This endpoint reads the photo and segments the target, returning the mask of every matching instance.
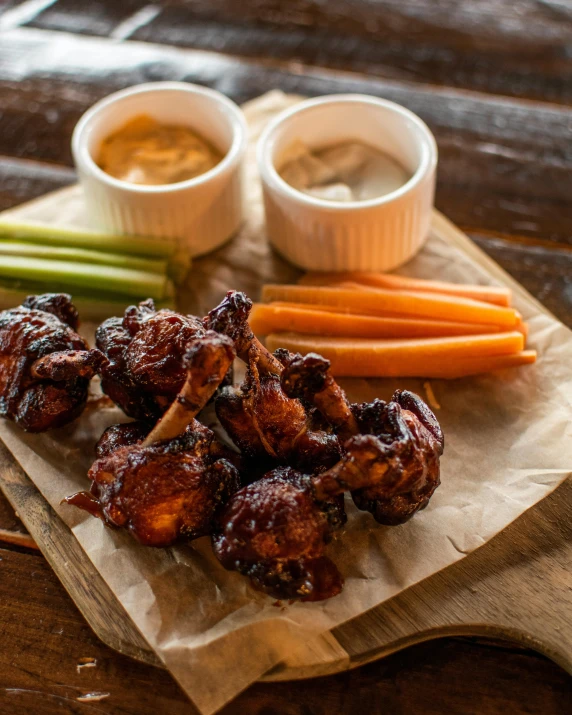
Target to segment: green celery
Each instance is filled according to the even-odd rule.
[[[161,274],[165,274],[167,270],[167,261],[136,256],[70,247],[48,246],[37,244],[11,241],[0,238],[0,255],[6,255],[37,258],[85,263],[92,263],[144,271]]]
[[[91,264],[9,256],[3,256],[0,262],[0,277],[4,278],[48,282],[54,292],[63,290],[72,292],[76,289],[120,294],[137,297],[144,296],[160,300],[174,296],[174,288],[172,282],[164,276],[154,273],[110,266]]]
[[[102,232],[57,227],[47,224],[32,222],[21,222],[0,217],[0,237],[8,238],[54,246],[67,246],[155,258],[170,258],[177,250],[177,242],[171,239],[134,236],[115,235]]]

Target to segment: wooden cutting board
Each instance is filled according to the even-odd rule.
[[[330,674],[354,667],[421,641],[452,635],[482,635],[515,641],[543,653],[572,673],[572,481],[568,480],[554,492],[482,547],[454,565],[410,588],[376,608],[327,634],[297,657],[276,666],[263,680],[288,680]],[[121,653],[157,666],[161,664],[86,556],[73,535],[58,517],[8,451],[0,443],[0,487],[16,511],[92,629],[103,642]],[[527,292],[441,215],[435,213],[434,224],[448,239],[483,265],[500,281],[510,286],[515,293]]]

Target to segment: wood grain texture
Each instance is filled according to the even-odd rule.
[[[48,563],[38,554],[21,553],[0,549],[0,629],[4,643],[11,646],[0,649],[0,711],[4,715],[68,713],[172,713],[176,715],[189,711],[188,701],[167,673],[117,654],[97,640],[54,575]],[[75,699],[89,692],[106,692],[110,694],[105,701],[82,704]],[[76,670],[83,658],[95,658],[97,667]]]
[[[121,606],[87,558],[76,539],[51,508],[4,446],[0,442],[0,480],[4,494],[14,509],[20,514],[27,529],[33,537],[50,565],[58,575],[63,586],[74,598],[84,616],[105,643],[117,651],[155,665],[160,664],[144,640],[127,617]]]
[[[21,532],[14,530],[0,529],[0,544],[8,547],[13,546],[19,547],[32,550],[40,550],[33,538],[26,533]]]
[[[42,163],[32,160],[14,159],[0,155],[0,210],[6,209],[70,184],[75,181],[75,172],[70,168]]]
[[[572,328],[572,250],[569,246],[550,247],[539,241],[514,237],[510,240],[489,235],[470,234],[476,244],[500,265],[566,325]]]
[[[11,534],[26,533],[25,528],[20,520],[17,516],[14,509],[9,504],[4,495],[0,492],[0,530],[5,531]],[[2,543],[2,539],[0,537],[0,543]]]
[[[572,68],[568,51],[572,29],[572,13],[561,0],[489,0],[465,4],[456,0],[333,0],[291,0],[287,3],[270,0],[248,0],[238,3],[232,0],[163,0],[153,3],[158,13],[137,15],[129,38],[199,49],[209,49],[256,58],[295,61],[404,80],[468,88],[480,91],[566,103],[572,99]],[[30,21],[31,25],[47,29],[106,36],[116,31],[118,26],[150,4],[147,0],[83,2],[79,0],[60,0]]]
[[[572,244],[572,213],[567,209],[572,191],[572,143],[570,139],[572,109],[386,80],[300,68],[294,72],[285,67],[256,64],[229,57],[135,43],[114,43],[108,40],[21,29],[5,33],[0,44],[0,154],[71,165],[69,142],[77,118],[97,99],[124,86],[152,80],[169,79],[190,81],[220,89],[240,103],[275,87],[291,92],[312,95],[341,92],[362,92],[385,97],[405,105],[425,119],[437,137],[440,155],[437,207],[465,230],[536,238],[547,241]]]
[[[0,650],[0,711],[5,715],[47,715],[104,713],[108,715],[179,715],[192,713],[188,701],[167,673],[117,654],[96,639],[44,560],[39,555],[0,550],[0,629],[5,647]],[[563,715],[570,710],[571,698],[570,679],[564,672],[543,658],[528,652],[465,640],[442,640],[415,647],[344,675],[303,682],[255,685],[224,710],[224,715],[318,715],[361,712],[364,707],[373,715],[408,713],[482,715],[526,714]],[[75,699],[89,692],[110,693],[102,702],[80,703]],[[76,670],[83,658],[95,658],[96,667]]]

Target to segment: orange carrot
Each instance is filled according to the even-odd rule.
[[[294,352],[317,352],[329,360],[334,375],[360,377],[420,377],[437,378],[458,377],[488,371],[490,365],[520,364],[524,361],[532,361],[531,352],[524,358],[514,358],[515,354],[523,355],[524,339],[523,334],[516,332],[459,337],[394,340],[379,340],[308,336],[296,333],[277,333],[266,336],[266,345],[270,351],[282,346]]]
[[[356,290],[345,288],[271,284],[263,287],[263,302],[277,301],[310,304],[342,306],[360,314],[384,316],[397,314],[406,317],[420,317],[429,319],[484,324],[493,324],[508,330],[514,329],[518,323],[518,317],[515,310],[461,297],[405,291],[378,289]]]
[[[434,293],[469,298],[505,307],[510,306],[512,297],[510,289],[498,286],[486,286],[462,284],[406,277],[397,275],[367,272],[345,272],[343,273],[308,273],[299,280],[299,285],[326,286],[349,282],[379,288]]]
[[[515,328],[517,330],[522,333],[525,339],[528,337],[529,329],[528,323],[526,322],[521,318],[520,319]]]
[[[501,332],[498,326],[473,323],[462,323],[412,318],[394,317],[378,317],[346,314],[336,309],[330,311],[324,309],[330,306],[309,306],[298,304],[272,303],[268,304],[254,304],[249,320],[252,330],[259,335],[266,335],[276,332],[295,332],[308,334],[363,338],[400,338],[453,336]]]
[[[492,372],[503,369],[523,366],[535,363],[537,358],[537,354],[535,350],[525,350],[513,354],[478,358],[469,358],[457,361],[447,370],[448,374],[441,376],[445,378],[451,378],[464,377]]]

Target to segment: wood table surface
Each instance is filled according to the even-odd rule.
[[[115,90],[144,81],[167,79],[192,81],[221,90],[239,103],[273,88],[310,95],[338,92],[364,92],[398,101],[421,115],[436,135],[441,157],[436,205],[568,326],[572,326],[572,8],[570,0],[173,0],[0,0],[0,210],[75,181],[68,141],[76,120],[93,102]],[[188,701],[168,674],[117,654],[97,641],[4,498],[0,497],[0,713],[129,713],[135,715],[189,713]],[[530,713],[548,715],[572,712],[571,678],[560,668],[537,654],[506,643],[452,637],[414,647],[348,673],[304,682],[254,685],[223,711],[237,713],[314,715],[355,713],[471,714]],[[104,699],[85,702],[77,699],[90,692],[108,694]],[[83,659],[96,659],[95,667],[77,668]]]

